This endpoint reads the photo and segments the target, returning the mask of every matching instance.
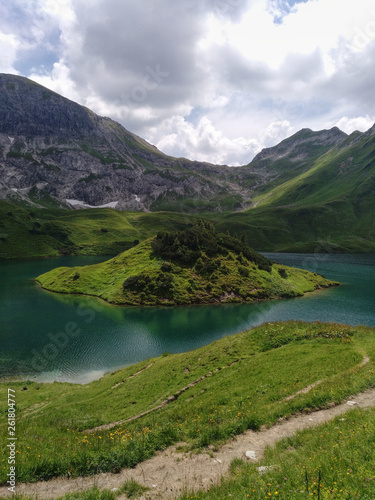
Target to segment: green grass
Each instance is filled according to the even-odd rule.
[[[237,500],[276,498],[289,500],[311,498],[350,500],[372,500],[375,496],[375,449],[374,445],[375,427],[375,409],[353,410],[317,428],[299,432],[293,437],[281,440],[275,446],[266,450],[265,456],[260,463],[252,464],[237,459],[232,462],[230,479],[223,480],[220,486],[211,488],[208,492],[199,492],[183,496],[180,500],[196,499],[209,500],[223,500],[231,497]],[[267,472],[261,474],[256,470],[259,466],[272,466]]]
[[[118,494],[126,494],[127,498],[130,499],[135,499],[142,495],[145,492],[149,490],[149,488],[147,488],[141,485],[135,481],[133,480],[129,480],[123,484],[121,488],[119,488]]]
[[[11,203],[0,201],[0,259],[44,257],[63,255],[109,255],[117,254],[134,246],[135,242],[141,241],[155,235],[157,231],[175,229],[181,229],[189,227],[196,218],[190,215],[163,213],[121,212],[116,210],[108,209],[67,210],[63,209],[40,209],[32,207],[21,207]]]
[[[226,215],[217,221],[216,230],[225,231],[230,230],[231,233],[244,234],[251,246],[257,250],[283,252],[315,252],[319,253],[336,252],[375,252],[375,217],[374,208],[375,204],[368,207],[368,211],[364,211],[360,217],[356,214],[351,203],[346,200],[342,200],[323,205],[310,205],[271,207],[258,207],[252,210],[239,213]]]
[[[375,174],[374,165],[375,143],[374,136],[363,135],[357,142],[346,141],[341,148],[334,148],[317,158],[307,170],[294,176],[276,187],[264,186],[264,192],[254,199],[258,206],[239,213],[225,215],[218,223],[221,231],[231,227],[233,231],[245,234],[251,245],[257,249],[273,251],[337,251],[360,252],[375,250]],[[282,168],[282,159],[280,165],[276,160],[274,169]]]
[[[140,241],[153,236],[159,231],[184,229],[191,226],[198,217],[190,214],[167,212],[144,213],[140,212],[122,212],[110,209],[66,210],[62,209],[21,207],[7,202],[0,201],[0,259],[44,257],[62,255],[114,255],[132,247],[135,241]],[[244,235],[250,245],[257,250],[272,251],[324,252],[331,251],[368,252],[375,251],[375,221],[374,204],[366,195],[358,211],[349,200],[341,200],[322,205],[294,205],[278,207],[259,207],[248,211],[232,213],[201,213],[200,217],[212,221],[218,231],[231,234]],[[35,223],[42,225],[36,229]],[[59,233],[62,229],[66,237]]]
[[[148,305],[157,305],[196,304],[230,302],[249,302],[269,298],[294,297],[319,288],[333,286],[334,283],[314,273],[273,264],[257,254],[244,243],[227,235],[217,235],[210,224],[206,224],[202,230],[203,234],[199,249],[188,248],[189,242],[195,242],[200,226],[196,225],[188,231],[167,233],[168,239],[163,253],[157,252],[155,245],[162,241],[158,238],[148,240],[106,262],[89,266],[69,268],[63,267],[54,269],[38,277],[37,281],[44,288],[53,292],[81,294],[97,296],[113,304]],[[178,243],[179,235],[186,235],[186,245]],[[204,248],[204,238],[211,238]]]
[[[133,467],[173,443],[186,442],[185,449],[204,450],[210,445],[217,446],[228,439],[249,429],[257,430],[262,425],[273,425],[279,418],[310,408],[323,407],[374,385],[375,329],[361,327],[352,328],[334,324],[290,322],[266,324],[249,331],[219,340],[207,346],[188,353],[161,356],[107,375],[100,379],[84,386],[56,383],[16,382],[0,385],[1,414],[5,409],[8,386],[16,390],[18,447],[17,452],[17,477],[20,482],[46,480],[58,476],[85,476],[107,471],[116,472],[125,467]],[[0,482],[5,483],[7,474],[6,453],[3,447],[0,457]],[[301,394],[290,400],[285,398],[319,380],[323,381],[306,394]],[[87,434],[82,431],[111,423],[118,424]],[[370,362],[364,366],[359,366],[365,353],[371,358]],[[0,432],[3,437],[8,432],[4,422],[0,422]],[[124,421],[152,409],[150,413],[129,422]]]

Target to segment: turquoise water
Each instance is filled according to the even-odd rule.
[[[298,319],[308,321],[334,321],[353,325],[360,324],[375,326],[375,255],[265,254],[278,262],[315,271],[344,284],[340,287],[316,292],[300,298],[247,304],[161,308],[143,308],[112,306],[96,298],[53,294],[42,290],[34,283],[33,278],[46,271],[61,265],[70,266],[90,264],[104,260],[103,257],[68,257],[44,260],[8,262],[0,264],[0,377],[21,375],[44,381],[66,381],[83,383],[98,378],[104,373],[167,352],[182,352],[207,344],[221,337],[239,332],[267,321]]]

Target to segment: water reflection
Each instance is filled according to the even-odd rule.
[[[329,277],[344,282],[345,286],[309,294],[302,298],[236,305],[147,308],[112,306],[97,298],[80,296],[55,294],[41,289],[30,279],[58,265],[82,265],[85,261],[91,264],[101,259],[85,258],[52,259],[47,261],[25,261],[1,264],[0,301],[0,337],[2,349],[0,355],[0,375],[28,374],[39,379],[84,382],[97,378],[103,373],[167,352],[182,352],[207,344],[221,337],[242,331],[267,321],[294,319],[332,321],[354,324],[375,325],[374,309],[375,291],[375,256],[330,256],[320,259],[315,255],[278,254],[270,257],[283,263],[300,267],[308,267]]]

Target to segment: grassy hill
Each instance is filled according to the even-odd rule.
[[[374,196],[372,188],[375,176],[375,128],[364,134],[350,136],[339,147],[333,148],[319,157],[311,168],[287,182],[268,192],[268,196],[260,199],[259,206],[280,206],[288,204],[301,205],[328,203],[347,196],[352,201],[356,201],[359,213],[366,194]]]
[[[315,132],[309,129],[303,129],[291,136],[285,139],[275,146],[263,149],[247,166],[242,169],[243,171],[263,176],[263,182],[257,184],[254,190],[254,194],[258,196],[258,201],[265,193],[289,180],[294,178],[312,168],[317,160],[326,153],[336,146],[340,146],[347,137],[347,135],[336,127],[329,130],[324,130]]]
[[[99,209],[75,210],[31,208],[0,201],[0,260],[22,258],[48,257],[62,255],[114,255],[132,247],[140,241],[155,235],[157,231],[185,229],[190,226],[197,217],[176,213],[159,213],[123,212],[111,209]]]
[[[314,273],[298,269],[289,268],[272,262],[250,248],[244,241],[232,236],[216,233],[209,222],[200,221],[191,228],[180,232],[164,232],[103,263],[82,267],[54,269],[37,278],[42,287],[53,292],[83,294],[97,296],[113,304],[156,305],[193,304],[252,301],[269,298],[294,297],[313,290],[334,285],[334,283]]]
[[[224,215],[218,223],[218,229],[222,230],[228,227],[240,234],[245,234],[249,241],[254,241],[256,249],[275,251],[327,251],[358,252],[375,251],[375,131],[374,127],[364,134],[352,134],[338,147],[332,149],[319,157],[311,168],[278,186],[260,195],[255,201],[256,207],[239,213]]]
[[[220,486],[211,487],[209,491],[202,491],[182,496],[179,500],[197,499],[204,500],[225,500],[231,497],[237,500],[276,498],[292,500],[304,498],[371,500],[375,498],[374,465],[375,456],[373,442],[375,430],[375,409],[350,410],[343,416],[335,418],[331,422],[321,425],[317,428],[298,432],[295,436],[281,440],[276,446],[268,449],[265,458],[256,464],[237,459],[232,461],[230,478],[223,480]],[[262,466],[266,472],[261,475],[258,470]]]
[[[63,383],[9,382],[0,384],[0,411],[5,411],[8,386],[16,391],[17,409],[17,434],[23,438],[18,440],[17,477],[18,482],[46,480],[56,476],[83,476],[106,471],[117,471],[124,467],[132,467],[173,443],[186,442],[185,449],[205,449],[210,445],[216,445],[248,429],[258,429],[263,425],[271,425],[281,417],[308,409],[326,406],[375,385],[375,329],[363,327],[351,328],[343,325],[316,323],[289,322],[266,324],[246,332],[222,339],[192,352],[160,356],[106,375],[101,379],[83,386]],[[0,460],[0,480],[4,484],[8,470],[7,463]],[[295,393],[317,381],[321,382],[306,393]],[[1,436],[7,433],[6,421],[0,422]],[[361,363],[365,355],[371,359],[368,364]],[[3,447],[4,459],[7,452]]]
[[[375,252],[375,131],[374,127],[364,134],[354,133],[338,145],[328,148],[313,141],[326,139],[324,134],[308,132],[307,137],[300,133],[261,154],[251,167],[243,167],[232,174],[240,177],[240,171],[258,171],[258,177],[267,179],[261,186],[252,208],[239,212],[207,213],[207,205],[199,205],[200,216],[173,212],[124,212],[108,209],[68,210],[19,206],[0,200],[0,259],[38,257],[57,255],[71,255],[116,254],[132,247],[137,240],[141,241],[154,235],[159,231],[184,229],[190,227],[194,220],[201,218],[210,219],[218,231],[245,236],[253,248],[263,251],[340,252]],[[161,210],[174,209],[174,205],[160,204]],[[306,139],[313,140],[311,145]]]

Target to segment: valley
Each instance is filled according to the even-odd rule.
[[[208,219],[216,225],[218,231],[245,236],[250,245],[257,250],[268,251],[372,252],[375,247],[374,207],[375,143],[375,126],[363,133],[345,134],[337,128],[315,132],[309,129],[303,129],[274,147],[264,149],[247,165],[236,167],[221,166],[169,157],[109,118],[104,118],[24,78],[1,74],[0,79],[0,139],[2,155],[0,162],[0,205],[0,258],[30,257],[60,255],[115,254],[129,248],[135,240],[141,240],[151,236],[164,227],[175,230],[188,227],[195,218]],[[22,251],[19,247],[18,238],[29,242]],[[16,211],[20,215],[8,221],[7,213]],[[92,220],[96,218],[106,224],[99,228]],[[38,120],[39,128],[35,128],[33,120]],[[24,103],[21,112],[18,101]]]
[[[345,133],[336,127],[318,132],[305,128],[272,147],[261,150],[247,165],[232,167],[168,156],[112,119],[103,117],[25,78],[0,73],[0,333],[1,347],[0,414],[6,414],[6,394],[10,386],[17,398],[17,500],[33,497],[96,500],[167,498],[148,478],[127,472],[160,457],[159,470],[171,459],[188,463],[192,454],[199,460],[223,460],[221,484],[184,482],[183,488],[171,486],[171,498],[236,499],[274,497],[291,499],[304,497],[369,499],[374,497],[373,409],[346,408],[347,401],[363,401],[375,385],[374,275],[375,229],[375,125],[365,132]],[[340,418],[314,429],[295,434],[296,427],[280,442],[275,438],[259,463],[229,452],[236,439],[245,446],[247,436],[257,437],[301,418],[340,408]],[[10,496],[6,488],[8,449],[1,447],[0,495]],[[116,486],[116,491],[108,491],[99,477]],[[0,421],[1,436],[7,436],[6,419]],[[66,490],[52,488],[60,480]],[[259,474],[258,464],[268,472]],[[74,489],[82,479],[82,490]]]

